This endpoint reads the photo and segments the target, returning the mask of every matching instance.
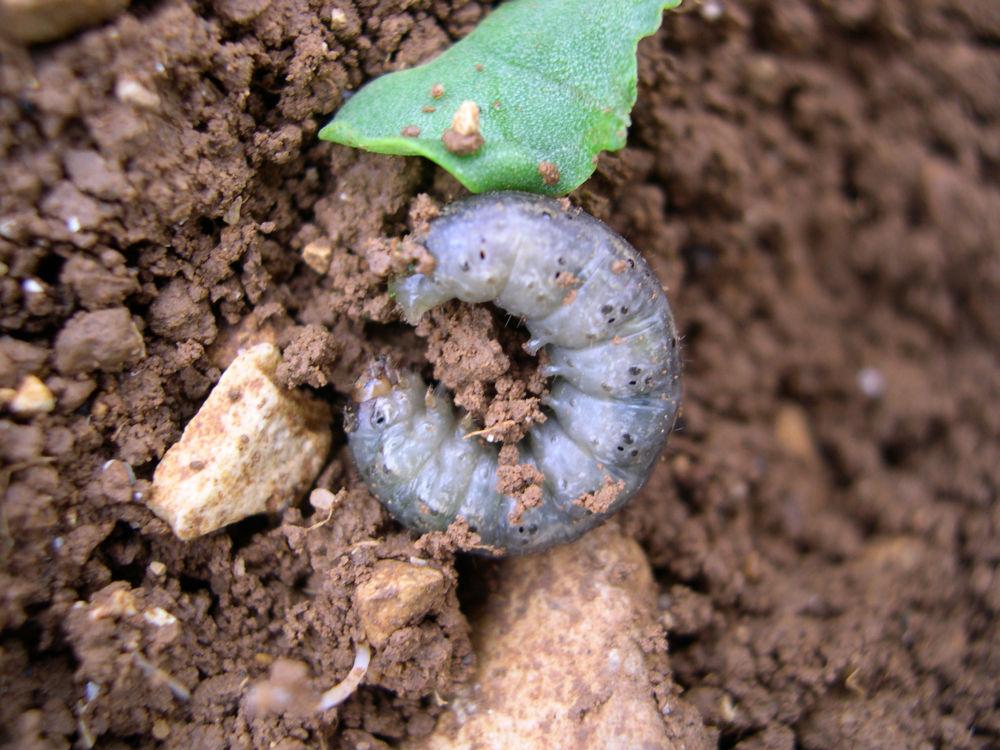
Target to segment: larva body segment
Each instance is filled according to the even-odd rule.
[[[442,530],[461,517],[485,544],[512,553],[532,552],[574,539],[618,510],[644,483],[673,426],[679,404],[680,370],[676,333],[669,305],[657,279],[634,248],[604,225],[578,209],[566,209],[551,199],[520,193],[496,193],[474,197],[450,206],[430,227],[424,243],[437,262],[432,273],[411,275],[396,282],[393,289],[406,321],[414,323],[430,308],[454,298],[473,303],[490,302],[523,321],[532,336],[527,348],[534,353],[546,346],[549,362],[542,371],[553,378],[546,404],[549,420],[532,428],[519,446],[521,462],[536,466],[544,477],[541,503],[516,515],[516,500],[497,491],[498,447],[465,437],[474,429],[469,420],[456,418],[452,401],[441,388],[429,392],[420,377],[376,362],[360,380],[347,423],[350,445],[359,470],[373,492],[400,522],[418,531]],[[600,491],[604,500],[595,507],[586,500]]]

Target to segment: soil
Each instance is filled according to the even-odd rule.
[[[317,142],[316,132],[347,95],[373,76],[422,62],[473,28],[488,6],[464,0],[219,0],[202,3],[141,1],[105,25],[29,51],[0,41],[0,388],[36,374],[58,398],[52,413],[0,419],[3,496],[0,524],[0,746],[14,748],[108,747],[233,748],[371,747],[429,734],[449,692],[473,667],[467,615],[495,584],[490,564],[455,555],[463,530],[416,540],[392,522],[356,477],[337,424],[335,446],[316,486],[344,494],[327,521],[305,501],[278,517],[255,517],[191,543],[180,543],[140,500],[155,467],[242,344],[268,339],[284,349],[283,383],[312,389],[340,408],[368,356],[388,353],[445,383],[513,440],[521,421],[534,418],[543,384],[516,352],[517,331],[456,305],[417,331],[398,322],[384,282],[399,260],[421,261],[406,232],[464,192],[447,174],[421,160],[375,156]],[[1000,745],[1000,503],[1000,315],[1000,6],[990,0],[751,1],[694,3],[640,45],[638,101],[626,150],[600,158],[597,174],[571,197],[639,247],[667,288],[684,335],[685,399],[681,422],[647,486],[621,517],[654,566],[670,655],[660,679],[681,689],[722,748],[912,747],[986,748]],[[317,691],[348,674],[361,628],[351,598],[380,560],[414,558],[443,572],[446,592],[424,620],[396,632],[350,701],[319,716],[261,716],[248,709],[248,689],[279,658],[304,663]]]

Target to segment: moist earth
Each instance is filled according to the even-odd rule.
[[[531,360],[518,355],[519,332],[500,317],[453,305],[416,330],[399,323],[384,283],[399,258],[420,260],[405,236],[464,190],[426,161],[370,155],[316,141],[316,131],[349,93],[374,76],[423,62],[472,29],[490,6],[462,0],[221,0],[138,2],[103,26],[30,50],[0,41],[0,388],[14,388],[35,375],[56,397],[53,411],[0,419],[0,746],[14,748],[123,747],[378,747],[428,735],[452,690],[475,666],[467,618],[497,584],[491,564],[456,555],[464,530],[417,540],[393,523],[356,477],[340,426],[316,487],[341,494],[331,513],[302,502],[278,516],[255,518],[183,544],[141,502],[155,467],[242,345],[269,340],[283,349],[282,383],[313,390],[339,410],[368,356],[385,353],[453,387],[471,410],[496,424],[530,418],[544,389]],[[927,747],[984,748],[1000,745],[1000,532],[1000,362],[1000,10],[992,0],[706,1],[666,16],[662,31],[639,44],[639,92],[627,149],[601,157],[596,175],[570,197],[639,247],[668,290],[683,336],[686,393],[680,424],[648,484],[621,517],[653,565],[669,659],[659,659],[661,684],[674,684],[723,748]],[[304,663],[317,691],[346,676],[363,633],[352,598],[383,560],[418,561],[441,572],[444,587],[423,620],[395,631],[353,698],[323,715],[259,715],[248,704],[249,689],[280,659]]]

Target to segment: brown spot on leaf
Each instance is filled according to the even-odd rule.
[[[484,141],[480,131],[479,108],[475,101],[467,100],[462,102],[453,116],[451,125],[442,136],[445,147],[448,151],[457,155],[469,155],[475,153],[483,145]]]
[[[560,181],[560,173],[558,167],[552,162],[544,160],[538,163],[538,171],[541,176],[544,183],[549,186],[554,186]]]

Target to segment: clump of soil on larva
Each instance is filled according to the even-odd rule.
[[[339,433],[317,486],[346,494],[326,524],[305,502],[277,518],[254,518],[193,543],[181,543],[136,498],[240,345],[266,339],[285,349],[283,378],[341,405],[367,357],[384,353],[441,378],[487,379],[428,356],[429,342],[396,320],[380,264],[428,210],[462,195],[454,181],[423,161],[367,155],[316,142],[316,131],[347,93],[375,75],[424,61],[474,26],[486,9],[476,2],[221,2],[196,8],[170,0],[134,8],[104,26],[29,52],[4,44],[0,58],[0,387],[13,388],[35,374],[57,397],[52,413],[0,418],[3,502],[0,518],[0,743],[58,748],[85,738],[171,747],[297,747],[426,736],[452,686],[470,674],[472,654],[451,551],[461,529],[416,543],[391,522],[357,479]],[[998,511],[1000,330],[997,326],[1000,160],[997,44],[1000,24],[989,2],[793,1],[694,5],[640,45],[638,102],[626,150],[601,158],[597,175],[572,197],[639,247],[668,289],[684,337],[685,401],[681,424],[649,483],[623,517],[655,568],[672,673],[662,667],[725,747],[992,746],[998,739]],[[376,655],[364,687],[341,708],[320,717],[260,717],[246,710],[247,687],[281,657],[305,663],[317,689],[334,684],[349,671],[361,633],[352,594],[383,559],[423,559],[444,573],[448,588],[439,608]],[[444,318],[442,335],[457,341],[467,328]],[[469,351],[500,340],[497,332],[462,344]],[[90,337],[96,314],[108,336]],[[511,381],[529,384],[530,368]]]

